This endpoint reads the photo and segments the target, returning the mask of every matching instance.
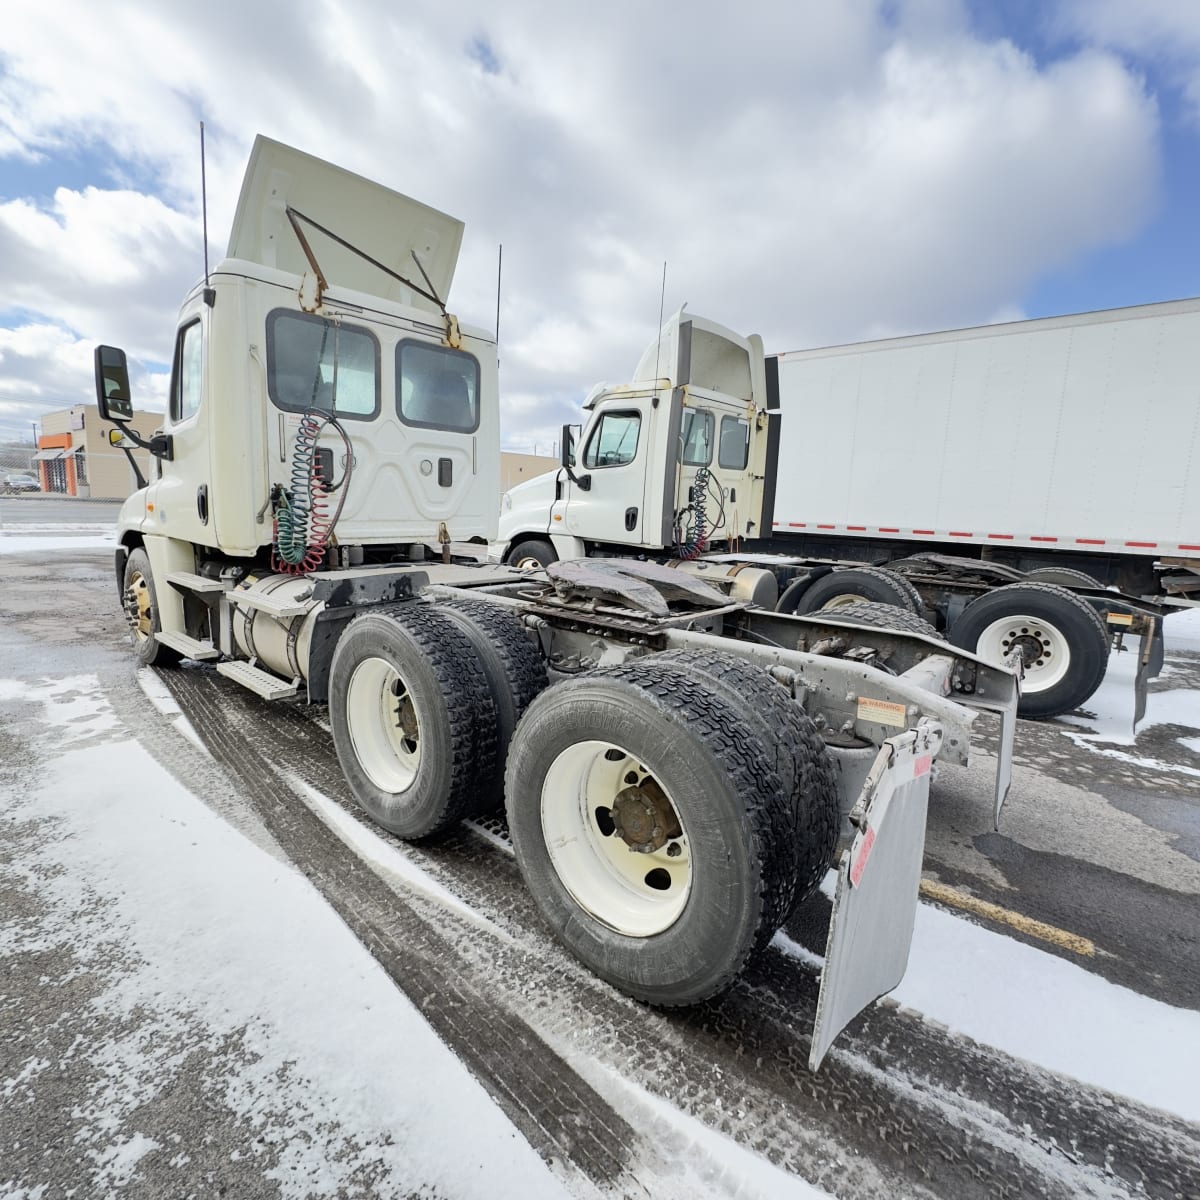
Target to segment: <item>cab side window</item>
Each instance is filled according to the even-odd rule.
[[[585,468],[594,469],[625,465],[632,462],[636,455],[640,431],[641,418],[638,412],[608,412],[602,416],[598,425],[589,438],[583,460]]]
[[[173,423],[185,421],[195,414],[200,407],[202,391],[203,367],[202,327],[198,319],[183,327],[178,334],[173,367],[170,406],[170,416]]]

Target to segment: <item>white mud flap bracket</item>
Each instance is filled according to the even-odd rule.
[[[816,1070],[839,1033],[866,1006],[895,987],[905,974],[913,931],[922,867],[931,767],[943,739],[939,723],[923,718],[915,729],[888,739],[880,749],[849,819],[858,828],[849,850],[841,855],[809,1061],[810,1070]]]

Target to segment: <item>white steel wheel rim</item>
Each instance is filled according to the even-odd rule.
[[[356,758],[370,781],[384,792],[397,793],[407,790],[415,779],[421,760],[420,716],[405,682],[392,664],[381,658],[366,658],[354,668],[348,684],[346,702],[347,729]]]
[[[673,799],[647,766],[621,747],[606,741],[584,741],[567,748],[554,759],[543,781],[540,800],[541,826],[550,861],[562,884],[579,906],[612,930],[630,937],[647,937],[666,931],[678,920],[687,903],[692,885],[692,870],[686,830]],[[610,812],[618,794],[635,783],[639,786],[651,779],[666,798],[682,831],[658,849],[645,853],[633,850],[616,829],[606,833],[601,811]]]
[[[529,554],[518,557],[512,565],[517,569],[526,571],[540,569],[544,566],[541,560],[532,554]]]
[[[838,595],[827,602],[821,611],[830,610],[834,610],[851,604],[863,602],[868,603],[872,602],[867,597],[854,593],[847,592]]]
[[[1016,645],[1022,644],[1036,650],[1035,656],[1025,655],[1022,691],[1028,694],[1043,692],[1055,686],[1066,676],[1070,666],[1070,649],[1062,632],[1055,626],[1039,618],[1026,615],[1015,615],[994,621],[983,630],[977,640],[976,653],[985,660],[1004,666]]]

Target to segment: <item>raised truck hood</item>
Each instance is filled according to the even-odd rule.
[[[286,215],[289,207],[346,239],[372,258],[423,288],[425,284],[412,256],[415,251],[437,295],[445,302],[453,279],[464,228],[463,222],[363,177],[260,135],[256,138],[243,181],[227,252],[229,256],[302,275],[311,268]],[[329,284],[436,312],[439,307],[310,226],[301,225]]]

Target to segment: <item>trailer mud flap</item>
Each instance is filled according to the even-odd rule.
[[[1155,617],[1144,617],[1144,626],[1140,634],[1139,664],[1135,680],[1135,709],[1133,725],[1135,730],[1144,717],[1147,705],[1149,680],[1158,676],[1161,672],[1165,655],[1162,619]]]
[[[810,1069],[816,1071],[839,1032],[866,1006],[899,984],[906,970],[915,919],[923,856],[931,767],[943,737],[939,724],[924,718],[915,729],[887,740],[881,747],[849,819],[858,828],[850,848],[841,856],[809,1060]]]

